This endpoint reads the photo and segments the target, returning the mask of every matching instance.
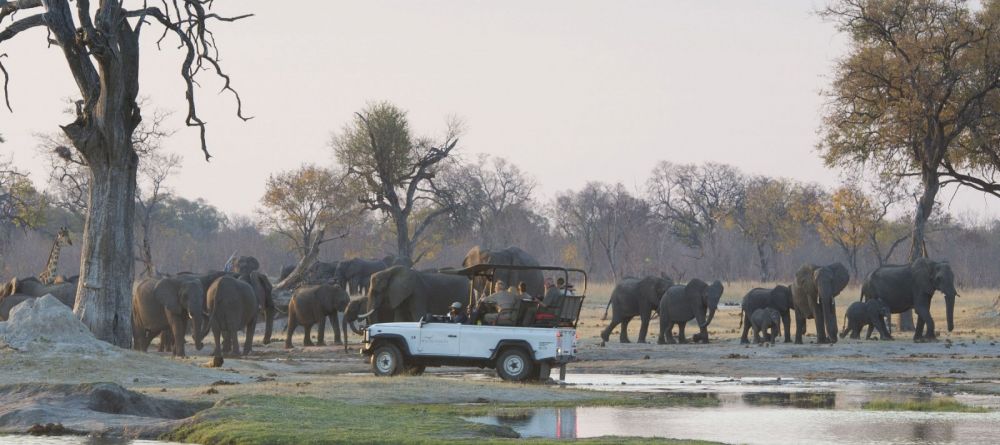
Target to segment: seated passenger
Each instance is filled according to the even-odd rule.
[[[514,325],[518,307],[519,299],[515,293],[503,289],[488,296],[483,299],[484,306],[488,307],[492,306],[495,310],[495,314],[488,313],[482,318],[486,324],[507,325]],[[497,288],[502,289],[502,283],[498,283]]]
[[[455,302],[451,305],[448,317],[450,323],[463,324],[467,324],[468,320],[466,313],[462,310],[462,306],[460,302]]]

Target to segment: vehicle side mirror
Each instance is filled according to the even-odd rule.
[[[425,319],[426,316],[427,315],[423,316],[419,319],[419,327],[423,328],[422,327],[428,322]]]

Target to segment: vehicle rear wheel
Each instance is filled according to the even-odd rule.
[[[424,373],[426,367],[423,365],[406,365],[404,371],[406,375],[414,376],[418,376]]]
[[[371,358],[371,365],[373,373],[377,376],[394,376],[399,374],[404,368],[402,354],[396,346],[390,343],[385,343],[377,346]]]
[[[523,349],[517,348],[510,348],[502,352],[498,358],[496,364],[496,369],[498,374],[503,380],[512,381],[524,381],[533,375],[533,365],[529,356]]]

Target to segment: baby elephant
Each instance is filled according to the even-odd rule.
[[[754,342],[758,344],[765,342],[773,342],[778,335],[778,331],[781,321],[781,313],[775,309],[771,308],[761,308],[754,311],[750,317],[750,323],[753,330]],[[761,335],[763,332],[763,340]]]
[[[868,326],[867,334],[865,338],[870,339],[874,329],[878,329],[881,340],[893,340],[887,322],[890,318],[891,314],[889,307],[880,299],[870,299],[864,302],[859,301],[851,304],[847,310],[845,320],[845,326],[840,334],[840,338],[844,338],[850,331],[850,338],[855,339],[859,339],[862,328]]]
[[[334,331],[336,345],[341,343],[340,325],[337,318],[338,311],[343,313],[350,299],[348,293],[339,285],[327,283],[316,285],[307,285],[299,287],[294,293],[290,302],[288,310],[288,321],[285,344],[285,348],[292,348],[292,335],[298,326],[302,325],[305,331],[304,346],[314,346],[311,337],[311,331],[314,324],[318,324],[318,345],[325,345],[324,338],[326,321],[328,316]]]

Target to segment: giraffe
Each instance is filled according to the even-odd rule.
[[[65,227],[61,227],[57,234],[44,271],[39,274],[38,279],[41,282],[46,285],[52,284],[55,278],[55,274],[58,266],[58,262],[62,243],[66,243],[68,245],[72,245],[72,242],[69,236],[69,230]]]

